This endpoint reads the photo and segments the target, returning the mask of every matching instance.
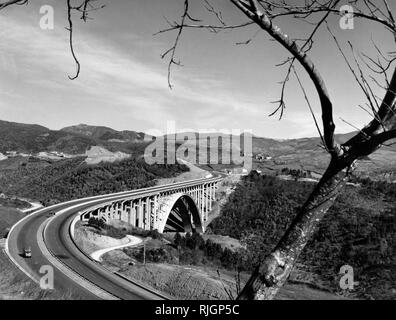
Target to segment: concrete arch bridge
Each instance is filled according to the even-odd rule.
[[[198,179],[184,182],[165,185],[135,190],[132,194],[130,193],[124,198],[105,202],[80,212],[80,217],[82,221],[87,221],[92,217],[100,219],[107,223],[110,219],[124,221],[135,227],[141,228],[145,230],[157,230],[161,233],[166,232],[196,232],[203,233],[205,230],[205,224],[208,220],[208,214],[212,209],[212,205],[215,200],[215,195],[218,183],[222,180],[221,176],[212,178]]]

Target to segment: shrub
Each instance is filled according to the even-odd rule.
[[[98,229],[104,229],[106,225],[105,224],[103,220],[102,219],[94,218],[96,217],[91,217],[88,221],[88,225],[94,227]]]

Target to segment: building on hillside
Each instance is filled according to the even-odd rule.
[[[6,156],[9,157],[16,157],[18,155],[17,151],[6,151]]]
[[[19,156],[26,157],[30,157],[31,155],[32,154],[24,153],[19,153]]]
[[[272,160],[272,156],[262,153],[257,154],[255,155],[255,159],[259,161]]]

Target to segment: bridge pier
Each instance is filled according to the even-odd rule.
[[[134,226],[136,226],[137,215],[136,202],[135,200],[131,200],[131,207],[132,205],[131,212],[131,220],[130,224]]]

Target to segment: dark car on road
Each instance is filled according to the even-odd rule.
[[[32,257],[31,248],[29,247],[25,248],[24,249],[24,257],[26,258],[30,258]]]

